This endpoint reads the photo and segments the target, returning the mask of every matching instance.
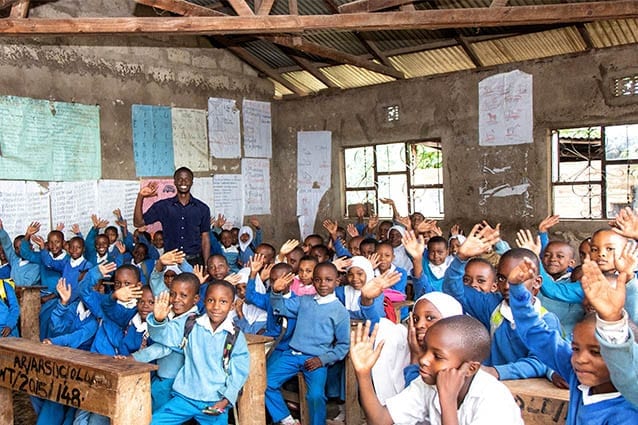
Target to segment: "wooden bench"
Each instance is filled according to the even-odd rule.
[[[266,378],[266,369],[265,344],[273,339],[272,338],[259,335],[245,334],[247,342],[250,359],[250,372],[247,380],[243,387],[243,391],[237,402],[237,410],[240,425],[246,424],[257,425],[266,423],[265,400],[265,392],[267,383]]]
[[[537,378],[533,379],[511,380],[502,381],[511,391],[516,401],[521,409],[523,419],[526,425],[544,425],[555,424],[560,425],[565,424],[566,416],[568,411],[569,391],[555,387],[553,384],[545,379]]]
[[[41,307],[40,296],[41,290],[47,288],[44,286],[16,286],[15,289],[20,307],[20,335],[24,338],[29,339],[40,342],[39,329],[39,316]]]
[[[3,406],[0,412],[0,424],[13,424],[13,402],[12,391],[18,391],[110,417],[113,425],[135,424],[144,425],[151,422],[150,371],[157,369],[156,365],[118,360],[111,357],[74,349],[52,345],[43,346],[41,343],[22,338],[2,338],[0,342],[0,405]]]

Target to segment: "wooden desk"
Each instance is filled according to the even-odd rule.
[[[40,341],[39,316],[41,307],[40,296],[40,290],[47,288],[44,286],[16,286],[15,289],[20,307],[20,335],[24,338],[39,342]]]
[[[157,366],[143,363],[118,360],[111,357],[74,349],[52,345],[46,345],[23,338],[2,338],[0,342],[0,403],[3,407],[0,416],[0,423],[13,425],[13,406],[12,391],[18,391],[110,417],[113,425],[127,425],[132,424],[147,425],[151,419],[150,371],[156,370]]]
[[[250,372],[247,380],[243,387],[243,391],[237,402],[237,407],[240,424],[244,424],[257,425],[266,423],[265,401],[266,379],[266,369],[265,344],[273,339],[272,338],[259,335],[245,334],[247,342],[250,359]]]
[[[569,390],[558,389],[550,382],[545,379],[536,378],[534,379],[510,380],[502,381],[510,390],[514,396],[516,401],[521,409],[524,422],[528,425],[543,425],[556,424],[560,425],[565,423],[568,410],[569,394]]]

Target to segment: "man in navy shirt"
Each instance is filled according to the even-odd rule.
[[[181,167],[174,172],[174,182],[177,192],[175,197],[161,200],[155,203],[143,214],[142,210],[143,198],[156,196],[158,184],[153,182],[141,189],[137,197],[134,212],[134,226],[139,227],[159,221],[162,225],[165,247],[166,251],[177,249],[184,252],[189,263],[204,265],[210,254],[210,242],[209,238],[210,224],[210,210],[206,204],[191,196],[190,190],[193,183],[193,174],[191,170],[185,167]]]

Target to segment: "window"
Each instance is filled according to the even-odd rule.
[[[594,218],[605,219],[615,217],[618,211],[625,206],[638,207],[638,124],[631,125],[603,126],[552,130],[552,175],[554,212],[565,218]]]
[[[615,97],[628,96],[638,96],[638,75],[634,75],[632,76],[628,76],[621,78],[615,78],[613,81],[613,94]]]
[[[428,217],[438,218],[443,217],[443,201],[442,160],[441,145],[439,141],[423,141],[419,142],[405,142],[350,148],[344,149],[346,216],[354,216],[353,205],[360,203],[366,205],[368,214],[377,214],[381,217],[392,217],[391,207],[379,202],[379,198],[390,198],[394,200],[400,214],[419,212]]]

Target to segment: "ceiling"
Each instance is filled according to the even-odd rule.
[[[302,96],[326,90],[339,90],[383,83],[400,79],[419,77],[580,52],[638,42],[638,1],[496,0],[137,0],[136,15],[156,18],[104,18],[98,26],[95,20],[78,18],[64,21],[68,27],[62,31],[54,19],[48,27],[44,23],[26,24],[30,2],[26,0],[0,0],[0,9],[10,10],[10,16],[0,20],[0,33],[15,35],[124,33],[147,33],[197,34],[207,36],[213,45],[227,49],[274,82],[277,97]],[[107,21],[114,26],[109,29],[100,25]]]

